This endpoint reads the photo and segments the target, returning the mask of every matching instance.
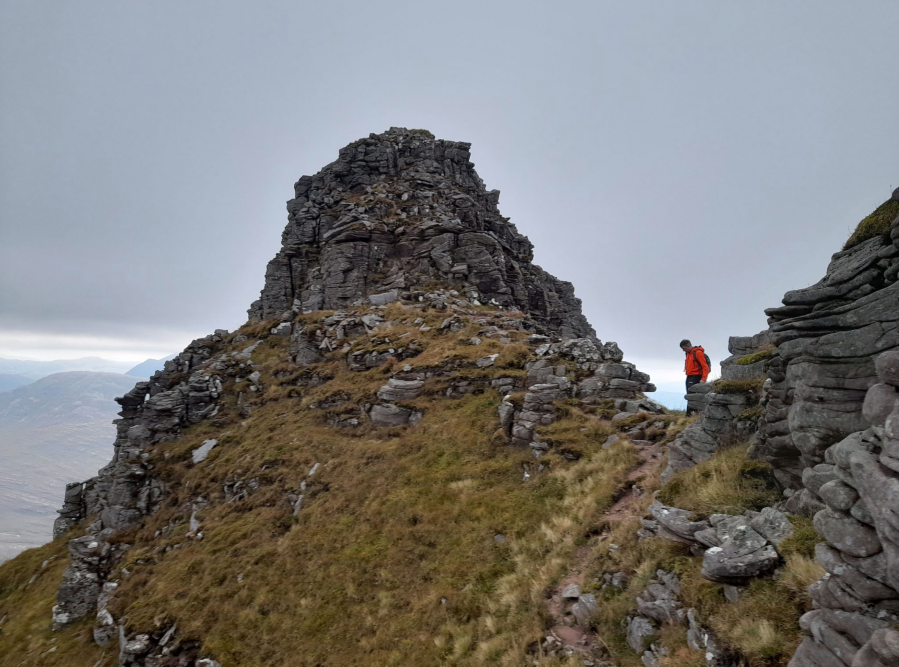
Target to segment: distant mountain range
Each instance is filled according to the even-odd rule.
[[[110,460],[115,433],[114,420],[120,407],[113,400],[133,388],[136,378],[120,374],[75,371],[49,375],[35,382],[0,394],[0,562],[27,548],[49,541],[56,509],[61,503],[65,483],[90,477]]]
[[[0,394],[0,431],[12,429],[18,430],[87,423],[114,418],[119,409],[112,399],[130,390],[135,384],[134,378],[120,374],[74,371],[50,375],[28,385]]]
[[[657,401],[669,409],[676,410],[686,410],[686,405],[685,392],[679,392],[659,390],[647,395],[652,399]]]
[[[31,383],[33,379],[20,374],[8,373],[0,373],[0,392],[8,391]]]
[[[174,358],[178,355],[176,353],[162,359],[148,359],[125,372],[126,375],[142,378],[150,378],[156,371],[163,370],[165,362]]]
[[[76,359],[66,359],[49,361],[27,360],[0,358],[0,375],[14,374],[23,376],[33,381],[55,373],[74,371],[81,371],[102,372],[123,374],[135,365],[133,361],[118,362],[97,357],[85,357]]]

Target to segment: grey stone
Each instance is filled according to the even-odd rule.
[[[686,619],[685,612],[678,599],[680,592],[680,582],[675,574],[658,570],[654,578],[636,599],[639,614],[661,624],[673,622],[681,623]]]
[[[833,480],[822,485],[819,490],[818,494],[830,509],[848,512],[855,504],[859,498],[858,491],[839,480]]]
[[[471,164],[468,144],[439,140],[398,127],[342,149],[337,159],[314,176],[301,178],[295,186],[295,198],[288,203],[288,221],[281,250],[269,263],[261,296],[247,312],[253,321],[279,315],[298,301],[305,311],[346,308],[361,297],[379,295],[437,278],[462,290],[464,284],[475,285],[479,300],[525,311],[546,330],[571,338],[596,335],[581,313],[571,285],[553,277],[531,263],[530,243],[499,214],[497,192],[487,190]],[[402,189],[409,178],[427,178],[433,182],[427,202],[417,200],[417,191],[407,201],[393,200],[401,209],[418,210],[418,215],[405,217],[400,235],[383,222],[346,200],[352,194],[370,188],[373,200],[392,185]]]
[[[709,522],[704,520],[694,520],[693,513],[681,509],[665,506],[656,499],[649,508],[649,512],[658,523],[667,531],[663,536],[688,544],[696,543],[694,536],[697,532],[710,528]]]
[[[402,380],[394,378],[390,378],[387,385],[382,386],[379,390],[377,395],[380,400],[385,401],[398,401],[411,400],[417,397],[423,388],[424,382],[420,380]]]
[[[579,598],[581,594],[580,588],[577,584],[571,583],[573,584],[569,584],[563,589],[561,594],[563,599],[575,599]]]
[[[377,294],[370,294],[369,299],[370,303],[375,306],[387,305],[388,304],[399,300],[399,292],[395,289],[389,291]]]
[[[484,368],[489,367],[494,365],[495,361],[499,355],[497,354],[492,354],[485,357],[481,358],[476,361],[476,366],[480,368]]]
[[[410,424],[414,424],[422,418],[420,412],[390,404],[377,404],[372,406],[369,415],[372,422],[375,426],[386,427],[400,426]]]
[[[293,324],[289,322],[282,322],[270,330],[271,334],[276,336],[287,337],[291,336],[293,329]]]
[[[887,418],[899,405],[899,395],[891,384],[879,383],[871,387],[866,394],[863,405],[863,413],[866,419],[873,424],[883,426]]]
[[[578,601],[573,605],[571,611],[578,623],[583,628],[588,628],[594,612],[597,608],[598,604],[594,595],[590,594],[583,594],[578,597]]]
[[[654,627],[649,620],[641,616],[635,616],[628,623],[626,635],[627,643],[632,650],[637,653],[641,653],[644,651],[647,639],[655,636],[656,632]]]
[[[207,456],[218,443],[217,439],[208,439],[203,442],[201,446],[193,450],[192,451],[192,460],[194,464],[200,463],[206,460]]]
[[[830,544],[843,552],[856,557],[867,557],[879,553],[883,547],[874,529],[858,521],[844,512],[838,512],[828,508],[817,513],[814,519],[815,528]]]
[[[884,382],[894,386],[899,386],[899,350],[889,350],[880,354],[875,361],[875,370],[879,379]]]
[[[783,540],[789,537],[793,534],[793,530],[791,522],[786,514],[771,507],[768,507],[761,510],[758,515],[750,520],[750,526],[757,532],[762,535],[765,539],[777,548]]]

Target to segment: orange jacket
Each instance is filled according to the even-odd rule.
[[[685,370],[686,375],[701,375],[703,383],[706,381],[710,372],[710,369],[705,358],[705,353],[703,347],[699,346],[695,346],[688,351],[686,351]]]

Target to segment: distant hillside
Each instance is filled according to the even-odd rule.
[[[173,354],[161,359],[149,359],[133,367],[124,374],[140,378],[148,378],[158,371],[163,370],[165,362],[175,358],[177,354]]]
[[[658,390],[652,394],[652,398],[666,407],[673,410],[686,410],[686,399],[684,398],[685,394],[680,392]]]
[[[0,373],[0,392],[8,391],[33,382],[33,379],[30,378],[23,375],[11,373]]]
[[[55,373],[74,371],[86,371],[122,374],[134,365],[133,361],[118,362],[96,357],[84,357],[76,359],[64,359],[49,361],[25,360],[0,358],[0,374],[16,374],[21,375],[33,381]]]
[[[120,408],[113,399],[134,388],[135,379],[125,375],[79,371],[54,374],[22,387],[0,394],[0,562],[27,548],[39,545],[51,539],[53,522],[59,502],[59,491],[66,483],[94,475],[110,458],[116,429],[112,422]]]
[[[31,384],[0,394],[0,431],[12,429],[18,430],[63,425],[87,423],[114,419],[119,408],[112,400],[133,388],[135,381],[132,377],[118,374],[75,371],[50,375]]]

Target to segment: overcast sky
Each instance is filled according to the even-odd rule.
[[[784,292],[816,282],[855,224],[899,186],[899,84],[899,1],[615,2],[418,2],[25,1],[0,0],[0,356],[47,358],[93,354],[138,360],[179,350],[193,337],[240,325],[263,284],[265,264],[277,252],[294,181],[334,160],[339,148],[360,137],[395,126],[427,128],[441,138],[473,142],[472,158],[488,188],[501,189],[500,208],[536,246],[536,262],[573,284],[601,340],[616,340],[630,358],[662,382],[681,378],[680,338],[704,344],[716,363],[726,356],[727,336],[752,334],[766,327],[763,308],[778,305]]]

